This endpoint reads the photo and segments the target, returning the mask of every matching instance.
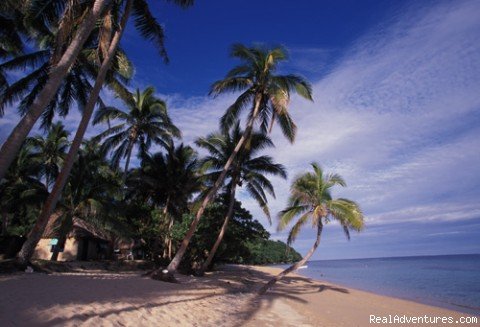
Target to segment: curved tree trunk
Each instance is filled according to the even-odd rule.
[[[175,273],[185,253],[191,239],[204,212],[207,206],[214,198],[218,190],[222,184],[230,167],[238,154],[242,149],[250,135],[259,112],[262,98],[261,94],[255,97],[255,101],[253,113],[247,124],[247,126],[243,134],[232,153],[228,159],[220,175],[202,202],[202,203],[183,240],[180,247],[175,256],[168,266],[167,269],[169,274]]]
[[[84,109],[82,118],[68,153],[61,171],[56,180],[51,192],[48,197],[36,222],[26,241],[22,247],[17,257],[20,264],[26,264],[30,259],[38,242],[43,234],[49,218],[53,212],[60,197],[75,160],[77,154],[81,144],[97,101],[107,73],[114,57],[120,40],[129,17],[132,5],[132,0],[128,0],[119,28],[115,33],[104,60],[100,68],[93,88],[91,92],[87,103]]]
[[[107,0],[96,0],[92,9],[82,22],[72,41],[56,65],[49,70],[49,76],[47,82],[34,101],[28,110],[3,144],[0,150],[0,180],[3,179],[10,165],[17,155],[23,143],[45,108],[51,101],[56,94],[65,76],[75,61],[84,44],[88,38],[96,23],[106,6],[111,1]]]
[[[201,275],[207,270],[211,263],[225,234],[227,226],[229,221],[232,217],[234,212],[235,197],[236,189],[236,180],[232,182],[230,188],[230,194],[229,205],[225,219],[216,240],[214,245],[209,253],[208,257],[202,266],[200,272]]]
[[[257,293],[261,295],[268,291],[272,286],[286,275],[296,270],[307,262],[316,250],[320,243],[321,235],[323,229],[323,225],[320,219],[317,231],[317,237],[315,242],[313,246],[305,256],[304,258],[283,271],[272,279],[261,288]]]

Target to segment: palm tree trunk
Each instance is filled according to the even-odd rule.
[[[48,197],[36,222],[26,241],[22,247],[17,257],[20,264],[27,264],[33,254],[34,250],[44,231],[49,218],[56,206],[71,170],[91,117],[107,73],[109,69],[117,49],[120,40],[129,17],[132,5],[132,0],[128,0],[119,28],[115,33],[104,60],[100,68],[93,88],[91,92],[87,103],[84,109],[82,118],[71,146],[68,153],[61,171],[56,180],[51,192]]]
[[[323,225],[321,221],[319,221],[317,232],[317,237],[315,242],[313,246],[305,256],[304,258],[283,271],[272,279],[261,288],[258,292],[258,294],[262,295],[268,291],[272,286],[286,275],[296,270],[307,262],[316,250],[320,243],[321,235],[323,229]]]
[[[170,274],[174,273],[177,269],[185,253],[191,239],[204,212],[207,206],[214,198],[218,190],[222,184],[230,167],[238,154],[242,149],[245,143],[250,136],[255,121],[259,113],[262,97],[261,93],[256,95],[253,113],[247,124],[247,126],[243,134],[232,153],[228,159],[220,175],[202,202],[202,203],[183,240],[180,247],[175,256],[168,266],[167,269]]]
[[[172,243],[172,241],[171,232],[173,227],[174,221],[173,217],[170,218],[169,227],[169,234],[167,246],[168,250],[168,252],[167,256],[170,261],[172,257],[173,248]]]
[[[96,0],[90,13],[85,17],[80,26],[72,41],[56,65],[49,70],[49,76],[47,82],[34,101],[26,113],[10,134],[6,141],[3,144],[0,150],[0,180],[3,179],[10,165],[15,158],[23,143],[46,106],[47,106],[56,94],[65,76],[75,61],[84,44],[88,38],[102,12],[110,0]]]
[[[230,187],[230,197],[228,211],[222,226],[215,242],[209,254],[207,259],[201,267],[200,274],[203,274],[207,270],[211,263],[222,240],[226,231],[227,226],[229,221],[232,217],[234,212],[235,197],[236,187],[236,180]]]
[[[134,139],[132,137],[129,141],[129,143],[127,151],[127,158],[124,171],[123,180],[125,182],[127,177],[129,165],[133,148],[134,143]]]
[[[171,230],[173,226],[173,217],[169,217],[168,212],[168,208],[170,200],[170,196],[168,196],[166,202],[163,212],[164,216],[165,219],[169,218],[169,223],[167,231],[167,234],[165,238],[164,245],[163,257],[164,259],[169,258],[167,259],[171,260],[171,238],[170,236]]]

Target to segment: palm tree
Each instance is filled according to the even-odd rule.
[[[71,13],[61,18],[60,23],[62,27],[58,30],[49,26],[38,26],[38,21],[43,22],[43,20],[36,18],[46,12],[53,11],[50,15],[57,19],[55,9],[51,8],[52,2],[40,4],[41,0],[32,0],[29,5],[27,13],[18,19],[29,22],[29,25],[35,25],[35,38],[36,48],[28,53],[21,53],[0,64],[0,73],[6,80],[6,76],[19,70],[24,70],[28,69],[28,73],[0,90],[0,115],[6,106],[16,104],[20,114],[24,115],[46,83],[49,77],[49,69],[57,60],[64,46],[65,40],[68,36],[65,25],[81,19],[81,8],[75,9],[76,14]],[[85,107],[88,96],[92,88],[91,81],[97,76],[100,58],[103,54],[105,31],[110,23],[105,17],[103,24],[94,30],[76,59],[73,65],[59,86],[57,93],[46,107],[42,113],[42,127],[48,128],[56,112],[63,117],[68,115],[71,104],[75,101],[80,111]],[[133,70],[131,63],[123,52],[118,50],[114,59],[113,66],[107,80],[107,86],[117,92],[126,92],[122,84],[131,78]],[[100,97],[97,104],[104,105]],[[46,20],[50,21],[54,18],[50,17]]]
[[[318,163],[312,163],[313,172],[307,172],[295,179],[291,187],[291,194],[287,208],[280,212],[279,217],[280,221],[278,229],[283,230],[296,216],[298,219],[291,229],[288,236],[287,244],[291,245],[295,240],[302,227],[309,222],[316,228],[317,232],[316,240],[313,246],[305,256],[298,262],[286,269],[276,276],[261,288],[259,293],[263,294],[278,281],[289,273],[296,270],[307,262],[320,244],[320,239],[324,224],[334,221],[339,222],[343,229],[347,238],[350,239],[350,229],[357,231],[363,230],[364,224],[364,217],[357,203],[350,200],[341,198],[335,199],[332,197],[331,190],[334,186],[338,185],[345,188],[346,184],[342,177],[337,174],[325,174]]]
[[[7,73],[27,68],[32,69],[29,73],[0,90],[0,113],[3,113],[5,106],[16,104],[20,115],[24,115],[48,80],[52,53],[55,49],[53,43],[55,35],[51,34],[45,37],[42,48],[36,51],[16,56],[12,59],[0,64],[0,72]],[[63,117],[68,115],[73,102],[75,102],[81,112],[85,106],[92,86],[90,81],[95,78],[98,70],[98,65],[96,57],[96,44],[89,45],[81,52],[74,64],[60,85],[57,94],[45,108],[41,115],[42,127],[49,128],[56,112]],[[132,75],[132,66],[124,52],[118,52],[115,59],[114,66],[107,84],[111,89],[126,91],[123,85]],[[97,104],[104,105],[100,97]]]
[[[3,27],[0,31],[0,59],[17,55],[23,52],[25,47],[23,38],[23,34],[25,34],[25,30],[22,17],[21,4],[17,1],[9,0],[5,0],[0,3],[0,25]],[[6,83],[5,78],[0,81]]]
[[[36,245],[41,237],[50,216],[53,212],[63,189],[86,131],[101,89],[106,78],[131,13],[135,16],[135,26],[142,36],[154,42],[160,50],[160,54],[166,59],[166,54],[163,43],[164,39],[163,29],[150,12],[146,0],[124,0],[125,4],[122,14],[119,13],[121,6],[115,7],[117,11],[110,11],[109,16],[113,22],[115,17],[121,17],[117,24],[113,24],[107,29],[108,33],[105,37],[108,40],[105,45],[105,52],[102,56],[102,62],[98,74],[86,105],[80,122],[71,146],[66,158],[64,166],[61,171],[29,237],[23,246],[17,257],[19,263],[26,264],[31,257]],[[175,3],[183,7],[187,7],[193,4],[193,0],[174,0]],[[114,26],[117,27],[113,33]]]
[[[45,178],[45,183],[47,190],[53,180],[57,177],[64,160],[69,143],[68,138],[69,133],[64,129],[64,125],[60,122],[58,122],[51,126],[46,137],[40,135],[27,139],[27,143],[33,147],[35,154],[35,158],[40,164],[42,168],[42,174]]]
[[[164,252],[163,257],[171,259],[173,249],[171,232],[175,221],[181,219],[182,215],[188,211],[188,204],[194,194],[200,191],[203,184],[199,178],[199,165],[196,152],[190,147],[181,145],[176,147],[171,143],[167,148],[167,154],[159,152],[152,155],[146,154],[142,156],[141,166],[133,172],[129,179],[130,185],[140,196],[153,205],[163,207],[163,216],[168,225],[164,240]]]
[[[47,189],[40,180],[42,173],[42,165],[37,159],[36,154],[33,150],[33,146],[27,143],[23,146],[16,159],[10,167],[4,179],[0,181],[0,210],[2,221],[2,234],[6,235],[9,223],[9,217],[21,215],[28,209],[28,211],[35,211],[45,199],[48,193]]]
[[[201,274],[209,267],[222,240],[226,230],[229,221],[232,217],[234,212],[235,197],[237,186],[243,186],[254,200],[259,204],[270,221],[270,215],[267,203],[266,192],[275,198],[274,188],[270,181],[265,177],[266,174],[286,178],[286,173],[285,168],[281,165],[274,163],[272,158],[268,156],[262,156],[254,157],[258,152],[269,147],[273,147],[273,143],[270,138],[263,133],[252,133],[248,150],[247,149],[237,156],[226,176],[230,179],[227,187],[229,206],[224,221],[216,240],[209,254],[207,259],[202,266],[200,273]],[[230,131],[217,134],[211,134],[204,138],[197,139],[196,144],[200,147],[206,149],[210,154],[202,160],[204,165],[210,167],[211,171],[208,175],[211,180],[215,181],[221,173],[222,169],[243,133],[238,122]]]
[[[2,178],[24,141],[43,111],[53,99],[66,75],[74,63],[95,26],[98,19],[102,17],[103,23],[102,30],[99,34],[102,44],[101,66],[94,86],[90,95],[90,101],[86,105],[86,112],[92,111],[95,105],[122,36],[124,28],[131,14],[135,17],[134,25],[142,36],[151,41],[157,46],[162,57],[167,61],[167,56],[164,47],[164,30],[149,10],[146,0],[127,0],[119,1],[113,4],[108,0],[95,0],[91,7],[88,6],[89,2],[77,1],[69,1],[73,6],[63,6],[57,2],[51,1],[46,5],[40,0],[31,0],[30,11],[35,13],[34,17],[41,17],[48,21],[41,25],[47,26],[52,25],[58,29],[56,40],[57,50],[53,53],[47,81],[30,106],[23,117],[11,133],[0,149],[0,179]],[[193,4],[193,0],[173,0],[173,2],[183,7],[187,7]],[[49,21],[53,17],[63,17],[57,23]],[[76,154],[81,143],[81,139],[75,151]],[[63,12],[59,12],[58,8],[64,8]],[[39,12],[35,10],[37,8],[44,9]],[[72,31],[71,28],[77,27],[76,31]],[[119,16],[121,21],[115,21]],[[69,44],[62,47],[58,45]],[[88,113],[84,118],[89,118]]]
[[[64,78],[72,66],[94,28],[97,21],[101,16],[110,0],[95,0],[91,8],[81,11],[82,18],[75,33],[70,33],[72,36],[71,41],[63,52],[59,59],[51,65],[48,71],[48,78],[43,88],[39,92],[23,117],[10,134],[0,149],[0,180],[4,177],[7,170],[19,151],[23,143],[38,119],[56,94]],[[56,1],[53,5],[53,12],[57,11],[59,7]],[[70,7],[66,6],[64,12],[66,14]],[[33,5],[38,4],[38,1],[30,1]],[[73,24],[63,24],[63,26],[76,26]],[[41,12],[37,12],[37,16],[44,16]],[[68,15],[59,14],[60,17],[68,17]],[[81,5],[76,1],[72,1],[77,6]],[[44,24],[48,26],[50,22]],[[50,17],[51,19],[51,15],[44,15]]]
[[[112,163],[117,167],[121,158],[126,158],[124,173],[124,179],[126,178],[133,149],[137,145],[141,152],[147,152],[152,143],[161,145],[164,148],[168,148],[171,142],[173,137],[180,137],[181,134],[179,130],[171,121],[168,115],[166,105],[164,101],[154,96],[155,90],[153,87],[147,87],[142,93],[138,88],[135,93],[123,98],[128,109],[129,110],[125,111],[114,107],[103,107],[98,110],[93,120],[93,125],[103,122],[120,119],[121,123],[110,127],[104,132],[97,136],[97,139],[105,139],[103,146],[108,150],[113,150]]]
[[[255,123],[259,121],[263,131],[267,130],[269,122],[272,126],[276,119],[280,125],[283,133],[290,141],[294,142],[296,127],[287,111],[291,93],[296,93],[307,100],[312,100],[312,92],[310,84],[300,76],[294,75],[275,75],[278,63],[288,58],[284,48],[278,47],[269,49],[261,46],[247,47],[238,43],[232,47],[231,55],[241,60],[242,64],[229,71],[225,79],[215,82],[212,87],[211,94],[215,96],[227,92],[243,91],[236,101],[227,110],[221,121],[222,129],[228,129],[239,117],[246,107],[250,107],[245,131],[225,164],[221,173],[202,203],[192,223],[183,240],[182,245],[169,265],[167,269],[171,274],[177,269],[207,205],[213,200],[236,156],[242,149],[249,138]]]
[[[74,165],[68,182],[63,192],[62,198],[56,211],[60,213],[58,220],[59,245],[64,243],[68,234],[73,226],[73,220],[78,219],[86,221],[91,224],[98,225],[102,225],[103,230],[107,222],[110,226],[116,226],[117,231],[120,224],[117,218],[118,214],[115,205],[121,197],[121,175],[110,167],[104,153],[98,144],[94,141],[85,142]],[[52,254],[51,260],[57,260],[59,246]]]

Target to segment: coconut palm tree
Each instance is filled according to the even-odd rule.
[[[29,212],[36,211],[47,196],[48,192],[45,186],[40,180],[42,173],[42,167],[41,162],[37,160],[36,154],[33,150],[33,146],[27,143],[23,146],[16,159],[10,167],[4,179],[0,181],[0,210],[2,221],[2,234],[6,235],[10,218],[14,218],[24,214],[28,210]]]
[[[135,17],[134,24],[141,35],[155,43],[159,49],[162,56],[166,59],[166,54],[163,43],[164,39],[163,29],[150,12],[146,0],[124,0],[120,5],[115,7],[116,11],[110,10],[108,14],[109,19],[116,23],[105,29],[107,35],[99,34],[107,40],[104,46],[105,50],[102,59],[98,74],[86,105],[80,122],[71,146],[66,158],[64,167],[60,173],[29,237],[23,246],[17,257],[20,264],[26,264],[31,257],[36,245],[41,237],[50,216],[53,212],[66,182],[68,176],[71,170],[76,156],[81,144],[92,115],[94,108],[118,47],[131,13]],[[174,0],[175,3],[183,7],[187,7],[193,4],[193,0]],[[2,164],[0,160],[0,168]]]
[[[203,185],[199,177],[200,173],[199,168],[199,164],[196,152],[190,147],[182,144],[176,147],[171,143],[167,148],[167,153],[163,153],[159,152],[152,155],[144,154],[142,158],[141,166],[132,172],[129,182],[130,186],[142,197],[154,206],[163,207],[163,217],[168,226],[164,238],[164,252],[163,257],[171,259],[173,249],[171,233],[174,223],[180,219],[184,213],[188,211],[188,205],[194,194],[199,192]]]
[[[239,97],[227,110],[221,121],[221,126],[226,129],[231,126],[246,108],[250,108],[245,130],[224,166],[221,173],[200,206],[192,223],[184,238],[182,245],[169,265],[167,269],[171,274],[177,269],[207,205],[213,200],[236,156],[241,150],[249,138],[255,123],[259,122],[263,131],[267,131],[269,122],[273,127],[276,118],[284,135],[293,143],[295,137],[296,127],[288,112],[288,107],[291,93],[296,93],[305,99],[312,100],[312,92],[310,84],[300,76],[294,75],[279,75],[275,74],[279,62],[287,59],[286,51],[283,47],[269,48],[261,46],[247,47],[241,44],[237,44],[232,47],[231,56],[240,59],[242,63],[228,72],[225,79],[215,82],[210,93],[215,96],[224,93],[242,91]]]
[[[233,216],[236,190],[238,186],[243,186],[249,194],[258,204],[263,210],[269,221],[270,217],[266,192],[275,198],[274,188],[270,181],[264,175],[279,176],[286,179],[286,173],[285,169],[282,165],[274,163],[272,158],[268,156],[255,156],[259,151],[274,146],[270,138],[263,133],[252,133],[249,144],[249,148],[239,154],[236,158],[227,174],[228,183],[227,189],[229,205],[224,221],[216,240],[206,260],[202,266],[200,273],[201,274],[209,267],[222,240],[229,222]],[[243,133],[238,122],[229,132],[217,133],[208,135],[206,138],[200,138],[195,142],[198,146],[207,150],[210,154],[202,160],[203,165],[210,167],[210,172],[206,175],[214,182],[221,173],[222,169]]]
[[[69,180],[63,192],[61,200],[56,209],[60,214],[57,221],[59,240],[59,246],[65,242],[66,237],[73,227],[73,220],[78,219],[86,221],[91,224],[99,225],[105,229],[106,225],[116,227],[117,231],[126,229],[117,227],[121,225],[116,218],[119,214],[116,209],[115,204],[121,199],[121,175],[110,167],[106,158],[105,153],[97,143],[93,141],[85,141],[72,170]],[[51,260],[58,260],[58,246],[52,254]]]
[[[65,20],[61,20],[56,24],[53,22],[45,22],[45,26],[51,25],[55,28],[58,26],[65,26],[61,30],[67,32],[71,37],[71,41],[64,44],[68,44],[57,60],[53,62],[48,71],[48,78],[44,86],[39,92],[25,114],[10,134],[0,149],[0,180],[4,177],[7,170],[19,151],[23,143],[33,127],[42,114],[44,110],[52,100],[56,94],[64,78],[74,63],[76,59],[95,26],[96,21],[100,18],[109,2],[109,0],[96,0],[92,3],[88,2],[92,7],[85,8],[85,2],[77,1],[69,1],[78,9],[84,8],[80,12],[81,18],[78,25],[71,23],[69,12],[74,12],[70,6],[59,6],[57,2],[48,2],[53,5],[49,7],[43,7],[45,11],[37,12],[35,17],[47,17],[52,18],[50,14],[55,13],[54,16],[59,17],[64,17]],[[32,0],[30,3],[34,7],[40,2]],[[67,29],[78,26],[74,32]],[[64,8],[63,12],[60,10]],[[47,9],[50,8],[51,12]]]
[[[0,72],[7,74],[14,71],[27,69],[32,70],[0,91],[0,114],[6,106],[16,105],[20,115],[24,115],[46,83],[49,76],[49,68],[51,64],[51,57],[53,50],[54,34],[45,37],[44,46],[37,51],[19,55],[10,60],[0,64]],[[85,106],[92,86],[90,81],[95,78],[98,71],[98,65],[96,57],[96,50],[97,44],[92,44],[82,51],[61,84],[56,95],[44,109],[41,118],[43,128],[49,128],[56,113],[63,117],[67,116],[73,103],[76,103],[81,112]],[[124,82],[128,81],[132,73],[132,65],[124,53],[119,51],[116,56],[111,74],[107,84],[111,89],[125,91]],[[103,99],[99,98],[97,103],[103,107]]]
[[[161,56],[167,61],[167,57],[164,45],[164,31],[150,11],[146,0],[124,0],[112,3],[108,0],[80,1],[67,1],[72,5],[61,6],[65,3],[50,1],[44,4],[42,0],[31,0],[30,11],[35,13],[35,17],[41,17],[48,20],[53,16],[62,18],[54,22],[48,21],[43,25],[47,26],[51,25],[58,29],[56,40],[57,49],[52,56],[52,64],[49,69],[48,80],[33,101],[23,117],[11,133],[0,149],[0,180],[3,176],[19,150],[23,142],[44,110],[55,96],[63,80],[75,61],[95,26],[98,19],[102,17],[102,29],[98,35],[101,41],[101,64],[95,84],[90,95],[90,100],[86,105],[86,112],[92,111],[97,101],[100,91],[105,80],[116,52],[125,27],[131,14],[135,17],[134,24],[141,35],[155,44],[159,50]],[[173,2],[183,7],[187,7],[193,4],[193,0],[173,0]],[[73,143],[73,152],[77,152],[82,140]],[[84,124],[86,129],[90,116],[86,114]],[[39,12],[35,9],[39,7],[44,10]],[[69,45],[62,47],[58,45]],[[76,30],[71,30],[77,26]]]
[[[287,244],[291,245],[295,240],[302,227],[309,223],[316,229],[316,240],[313,246],[301,260],[283,271],[271,280],[260,289],[259,293],[263,294],[277,282],[287,274],[296,270],[307,262],[320,244],[320,240],[324,225],[332,221],[337,221],[342,227],[347,238],[350,239],[350,230],[361,231],[364,226],[364,216],[358,204],[350,200],[342,198],[336,199],[332,197],[331,191],[334,186],[341,186],[345,188],[346,184],[342,177],[337,174],[325,174],[318,163],[312,163],[313,171],[305,173],[296,178],[292,184],[291,189],[291,194],[287,208],[280,212],[279,216],[280,222],[278,227],[279,231],[285,229],[294,218],[298,216],[298,219],[291,229],[288,236]]]
[[[110,127],[104,132],[97,136],[97,139],[104,139],[103,147],[109,151],[113,150],[112,163],[117,167],[121,158],[126,158],[124,170],[124,178],[126,178],[132,153],[136,145],[142,153],[148,151],[152,143],[160,145],[164,148],[168,148],[174,137],[180,137],[181,134],[179,130],[172,122],[167,112],[166,102],[154,96],[156,90],[152,87],[148,87],[143,91],[137,89],[135,93],[131,94],[123,98],[128,109],[124,110],[113,107],[103,107],[98,110],[93,120],[93,124],[115,120],[122,121],[118,124]]]
[[[64,125],[60,122],[58,122],[51,126],[46,136],[38,135],[34,137],[27,139],[27,143],[33,147],[35,160],[38,161],[42,168],[42,175],[44,176],[46,188],[48,189],[52,182],[58,175],[60,169],[63,163],[69,143],[68,138],[69,133],[65,130]]]
[[[0,3],[0,25],[3,27],[0,30],[0,58],[5,58],[17,55],[23,52],[25,44],[23,38],[25,31],[23,20],[23,15],[21,9],[21,2],[10,0],[5,0]]]

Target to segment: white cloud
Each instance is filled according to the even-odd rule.
[[[328,69],[329,74],[313,84],[315,103],[311,104],[295,98],[292,102],[291,112],[299,128],[296,143],[291,146],[276,128],[272,134],[277,147],[270,151],[276,161],[285,165],[289,173],[289,182],[273,178],[277,199],[270,202],[272,215],[282,209],[286,203],[290,181],[300,172],[307,170],[311,161],[318,161],[328,170],[338,172],[346,178],[349,187],[336,193],[356,200],[361,204],[368,218],[368,223],[375,226],[403,222],[471,220],[480,217],[480,205],[478,201],[480,185],[480,93],[480,1],[454,1],[438,3],[428,8],[421,8],[417,5],[378,26],[357,41]],[[219,118],[235,97],[229,96],[213,99],[204,97],[186,98],[178,96],[166,96],[173,120],[183,131],[186,144],[217,129]],[[329,50],[303,49],[307,62],[297,62],[297,67],[315,65],[315,58],[323,71],[323,62],[329,55]],[[240,198],[247,208],[268,227],[265,217],[256,204],[241,191]],[[285,233],[277,234],[274,225],[268,228],[276,238],[285,239]],[[297,247],[303,251],[310,247],[304,242]],[[78,115],[74,114],[67,119],[76,121]],[[1,127],[7,120],[5,115],[0,122]]]
[[[414,15],[401,15],[395,23],[380,34],[366,35],[339,61],[328,76],[314,84],[315,104],[309,104],[297,99],[292,103],[292,113],[299,127],[297,142],[290,146],[276,129],[274,136],[277,147],[272,153],[277,160],[288,167],[291,179],[296,173],[309,169],[308,163],[314,160],[343,175],[350,187],[338,193],[360,202],[372,224],[405,221],[471,219],[480,217],[480,204],[474,190],[480,186],[480,127],[480,99],[477,94],[480,84],[480,45],[477,41],[480,36],[480,4],[476,2],[454,2],[423,11]],[[288,183],[275,181],[278,199],[271,204],[273,212],[280,210],[285,204],[288,193]],[[261,217],[258,209],[250,206],[250,209]]]

